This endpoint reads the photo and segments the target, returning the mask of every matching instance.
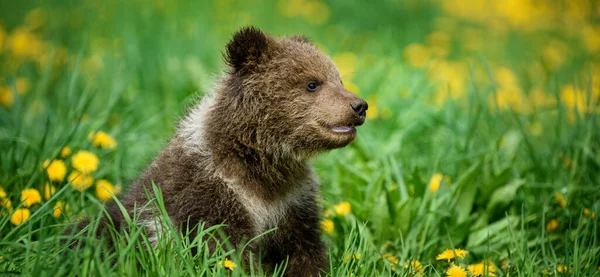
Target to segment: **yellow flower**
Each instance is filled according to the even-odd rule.
[[[440,32],[435,32],[428,35],[426,39],[427,43],[434,54],[439,56],[444,57],[448,55],[451,49],[451,45],[452,41],[450,37],[446,33]]]
[[[112,199],[111,194],[116,194],[117,190],[111,183],[106,180],[101,179],[103,180],[100,180],[96,181],[96,194],[99,200],[104,201],[106,201]]]
[[[464,268],[461,267],[454,264],[453,264],[446,270],[447,277],[466,277],[467,275],[467,274]]]
[[[77,171],[73,171],[73,172],[69,174],[68,178],[67,178],[73,188],[81,192],[87,189],[92,185],[94,181],[93,177],[89,176]]]
[[[587,208],[586,207],[583,211],[584,216],[586,216],[586,217],[590,215],[590,210]],[[0,194],[0,199],[1,197],[1,192]]]
[[[326,233],[330,235],[333,234],[334,228],[334,223],[332,220],[326,219],[324,220],[322,220],[321,223],[322,228]]]
[[[595,26],[587,25],[582,29],[582,33],[581,37],[583,40],[585,46],[590,53],[594,53],[599,51],[600,49],[600,26]]]
[[[72,164],[74,168],[81,172],[86,174],[91,173],[97,170],[99,162],[98,157],[93,153],[85,150],[81,150],[72,156]]]
[[[366,112],[366,117],[369,119],[374,119],[378,117],[379,115],[379,109],[377,103],[378,101],[376,95],[370,95],[367,99],[368,104],[369,102],[369,106]]]
[[[20,201],[23,202],[23,206],[26,207],[30,207],[35,204],[40,203],[41,203],[42,199],[40,192],[36,189],[32,188],[27,188],[29,189],[24,189],[21,193]]]
[[[548,232],[552,232],[556,230],[558,228],[559,224],[557,220],[555,219],[551,219],[546,225],[546,229]]]
[[[14,97],[12,89],[6,86],[0,86],[0,105],[1,103],[4,107],[9,108],[11,107],[14,101]]]
[[[562,265],[558,265],[557,267],[557,271],[560,273],[566,273],[568,271],[570,273],[572,273],[572,269],[567,267],[568,266]]]
[[[440,254],[436,257],[436,260],[445,260],[449,261],[455,258],[463,259],[465,256],[469,254],[469,252],[465,250],[457,248],[458,249],[450,250],[452,249],[447,249]]]
[[[46,183],[43,190],[44,192],[44,199],[47,200],[56,192],[56,188],[55,186],[48,183]]]
[[[407,263],[403,266],[408,269],[408,268],[412,269],[417,272],[421,272],[423,268],[422,264],[417,260],[413,260],[409,262],[411,263]]]
[[[0,207],[4,207],[9,210],[13,209],[12,208],[12,201],[11,203],[10,199],[6,198],[0,198]]]
[[[237,264],[229,259],[227,258],[223,261],[219,261],[218,263],[219,265],[224,267],[232,271],[237,267]]]
[[[390,253],[385,253],[384,255],[383,253],[383,258],[389,262],[393,264],[398,264],[399,260],[394,255]]]
[[[470,264],[467,268],[469,273],[474,276],[482,276],[487,273],[487,276],[495,276],[496,270],[495,266],[494,265],[491,261],[488,261],[487,265],[484,265],[484,261],[477,264],[471,265]]]
[[[46,168],[46,171],[51,181],[59,182],[63,181],[64,178],[66,174],[67,169],[66,166],[62,160],[54,160],[51,162],[47,160],[43,162],[43,167]]]
[[[361,256],[362,256],[361,253],[357,253],[355,254],[351,254],[353,255],[347,254],[344,260],[344,263],[347,263],[350,259],[352,256],[352,259],[356,260],[360,260]]]
[[[417,43],[413,43],[409,45],[404,49],[404,57],[408,63],[417,68],[424,68],[430,60],[431,54],[430,50],[425,46],[421,44]]]
[[[115,148],[117,144],[115,140],[111,136],[106,133],[102,131],[100,131],[93,135],[92,141],[92,145],[96,147],[111,149]]]
[[[72,152],[70,147],[68,146],[64,146],[66,147],[63,147],[60,153],[61,157],[64,158],[68,157]]]
[[[30,87],[29,81],[27,78],[23,77],[18,77],[15,82],[15,85],[17,92],[18,95],[22,95],[28,92]]]
[[[560,93],[560,97],[561,101],[566,108],[571,111],[577,110],[580,114],[589,110],[586,104],[587,94],[580,89],[573,86],[573,85],[569,84],[561,88]]]
[[[1,53],[4,47],[4,43],[6,38],[6,32],[3,26],[0,25],[0,53]]]
[[[333,208],[337,215],[341,216],[349,214],[351,211],[351,207],[350,203],[346,201],[341,201],[343,202],[340,202],[336,205]]]
[[[558,193],[555,194],[555,199],[559,205],[563,208],[565,208],[567,206],[567,202],[565,200],[562,194]]]
[[[66,208],[65,202],[63,201],[58,201],[55,205],[53,209],[53,214],[56,218],[60,217],[63,212]]]
[[[10,219],[11,223],[15,225],[19,225],[21,224],[28,219],[31,215],[31,213],[29,209],[23,208],[18,208],[13,214]]]
[[[40,40],[38,36],[33,33],[27,28],[20,27],[14,30],[11,35],[9,39],[9,43],[8,48],[11,50],[12,54],[18,57],[24,57],[33,59],[39,56],[43,49],[44,44],[42,40]]]
[[[441,182],[443,179],[443,175],[439,173],[435,173],[432,177],[429,184],[429,189],[431,192],[435,192],[439,189]]]
[[[5,198],[6,198],[7,195],[5,191],[1,186],[0,189],[0,199]]]

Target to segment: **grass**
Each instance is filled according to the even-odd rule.
[[[251,23],[274,35],[306,34],[336,61],[349,88],[370,102],[369,116],[356,141],[347,147],[324,154],[313,162],[322,184],[324,219],[330,231],[323,234],[329,248],[331,276],[444,276],[452,263],[464,268],[487,260],[494,264],[485,273],[500,276],[600,276],[600,249],[597,213],[600,207],[600,56],[592,42],[599,17],[594,1],[545,1],[547,10],[528,10],[528,1],[514,1],[521,6],[508,11],[494,4],[477,11],[477,5],[465,5],[459,12],[444,1],[363,3],[358,1],[290,1],[291,8],[278,1],[265,3],[216,1],[191,2],[139,1],[0,3],[0,144],[0,186],[6,192],[0,209],[0,272],[9,275],[51,276],[76,275],[191,275],[210,276],[283,275],[285,264],[248,274],[241,269],[239,252],[229,251],[224,241],[213,254],[206,251],[206,241],[219,232],[219,227],[195,228],[202,235],[193,241],[171,231],[153,248],[133,217],[127,233],[113,233],[117,242],[111,252],[104,238],[97,238],[92,228],[88,233],[66,231],[67,226],[82,216],[90,217],[93,226],[104,210],[95,185],[80,193],[65,178],[53,183],[57,192],[26,209],[32,213],[22,224],[11,223],[24,188],[41,190],[49,178],[44,160],[64,159],[69,174],[76,165],[72,156],[82,149],[99,157],[99,168],[91,174],[95,180],[104,179],[124,190],[171,136],[177,121],[199,97],[209,91],[223,68],[220,51],[237,28]],[[102,130],[117,141],[115,149],[98,147],[87,135]],[[465,249],[470,252],[463,259],[439,260],[435,258],[447,249]],[[157,213],[165,213],[160,196],[152,201]],[[59,200],[69,206],[54,217]],[[227,258],[239,266],[231,270],[223,266]],[[67,145],[73,153],[63,158],[61,151]],[[576,2],[588,8],[577,10],[570,5]],[[70,242],[83,244],[78,248],[67,248]],[[168,220],[162,227],[174,230]]]

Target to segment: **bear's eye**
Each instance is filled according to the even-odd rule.
[[[317,82],[315,81],[311,81],[307,83],[306,88],[309,92],[315,92],[320,86],[321,85]]]

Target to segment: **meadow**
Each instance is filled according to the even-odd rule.
[[[224,68],[221,52],[235,30],[252,24],[273,35],[305,34],[336,62],[347,88],[368,101],[367,122],[358,129],[358,137],[350,146],[324,154],[314,160],[322,191],[324,239],[329,247],[330,270],[326,276],[600,276],[599,208],[600,203],[600,3],[592,0],[422,1],[291,0],[287,1],[189,1],[143,0],[3,1],[0,7],[0,274],[34,276],[282,276],[285,264],[245,272],[240,266],[240,254],[223,246],[209,254],[202,236],[193,241],[169,231],[156,247],[150,247],[142,230],[133,224],[127,232],[114,235],[117,242],[112,250],[92,232],[65,232],[67,226],[88,216],[95,225],[105,203],[120,195],[173,134],[177,121],[198,98],[209,92]],[[207,237],[217,231],[219,226],[199,231]],[[67,245],[84,242],[78,249]]]

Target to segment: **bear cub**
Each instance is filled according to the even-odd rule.
[[[179,124],[173,137],[120,200],[130,215],[136,214],[139,226],[144,226],[152,244],[156,244],[162,229],[151,208],[143,209],[148,202],[146,192],[151,192],[153,182],[161,189],[168,217],[182,233],[203,222],[205,228],[215,225],[224,224],[222,231],[231,245],[235,248],[271,229],[275,230],[253,241],[243,254],[244,262],[248,263],[250,253],[254,262],[260,253],[263,260],[278,263],[288,260],[286,276],[317,276],[327,268],[326,248],[321,240],[319,193],[319,186],[309,160],[318,153],[348,145],[357,136],[355,127],[363,124],[368,106],[366,102],[344,88],[338,71],[332,61],[306,38],[299,36],[273,38],[252,26],[238,30],[227,45],[224,57],[228,67],[212,93],[202,99]],[[124,218],[116,204],[107,207],[114,226],[124,228]],[[209,248],[214,249],[216,242],[209,243]],[[187,235],[193,237],[196,231],[190,231]]]

